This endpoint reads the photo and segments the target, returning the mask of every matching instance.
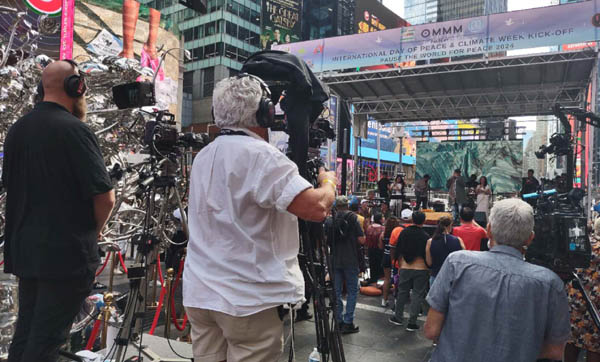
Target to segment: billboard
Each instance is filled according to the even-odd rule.
[[[431,176],[430,183],[431,189],[446,189],[446,180],[451,177],[454,169],[461,169],[464,177],[473,174],[486,176],[494,193],[512,193],[520,190],[522,180],[523,154],[522,140],[498,140],[499,141],[421,142],[417,142],[416,173],[416,179],[421,179],[426,173]]]
[[[260,34],[261,46],[264,49],[271,49],[272,46],[281,45],[285,46],[290,43],[299,41],[301,37],[301,25],[300,21],[301,5],[300,0],[263,0],[262,6],[261,27],[261,36]]]
[[[4,9],[0,13],[0,43],[8,45],[13,29],[15,30],[11,46],[11,50],[21,50],[26,53],[44,54],[54,59],[59,59],[61,47],[62,9],[63,0],[0,0],[0,8]],[[68,31],[64,31],[65,41],[65,51],[72,45],[72,35],[69,41],[67,37]],[[65,17],[66,26],[70,25],[69,17]],[[72,6],[72,1],[66,1],[68,5]],[[72,20],[72,11],[70,15]]]
[[[365,33],[384,30],[394,28],[401,27],[410,25],[406,21],[384,6],[380,2],[369,0],[357,0],[355,10],[355,18],[357,29],[357,33]]]
[[[147,7],[134,0],[89,0],[75,2],[75,18],[73,56],[75,60],[86,60],[92,57],[115,56],[127,58],[129,62],[139,63],[142,67],[157,73],[155,88],[158,108],[169,109],[171,113],[177,114],[179,67],[179,50],[172,50],[161,65],[158,50],[178,49],[180,45],[178,37],[173,33],[163,28],[166,23],[158,10]],[[140,77],[151,81],[151,76],[145,77]]]
[[[600,13],[595,13],[600,4],[600,0],[592,0],[583,2],[510,12],[437,23],[431,23],[380,31],[296,43],[285,47],[276,46],[275,49],[288,51],[304,59],[315,72],[344,69],[402,62],[470,55],[547,46],[552,46],[600,40]]]

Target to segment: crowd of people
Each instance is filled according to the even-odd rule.
[[[355,263],[351,269],[336,267],[336,294],[341,301],[346,282],[346,310],[339,302],[337,317],[344,333],[357,333],[360,328],[354,324],[354,314],[359,288],[355,286],[361,272],[369,271],[364,285],[383,279],[381,306],[395,310],[388,322],[396,326],[405,326],[407,331],[415,332],[421,328],[417,321],[419,314],[427,314],[424,333],[436,346],[431,361],[483,361],[488,355],[491,361],[534,361],[538,359],[562,360],[575,362],[580,351],[586,351],[588,361],[600,361],[600,338],[580,292],[572,287],[565,288],[564,282],[551,270],[524,261],[524,254],[533,239],[533,207],[517,198],[498,201],[491,210],[487,227],[483,228],[474,220],[475,210],[468,206],[460,208],[458,226],[450,217],[442,216],[432,233],[424,231],[425,214],[418,210],[403,209],[400,219],[394,216],[386,218],[375,208],[367,208],[368,203],[337,196],[334,208],[344,210],[335,217],[352,220],[352,233],[342,233],[333,250],[354,250],[350,253],[334,254],[334,260],[342,264]],[[600,262],[600,217],[594,225],[592,266],[581,276],[594,303],[600,302],[597,268]],[[367,256],[366,268],[360,268],[361,253]],[[408,303],[408,318],[403,314]]]
[[[283,351],[283,322],[290,308],[306,304],[305,273],[298,260],[299,246],[298,219],[325,223],[333,262],[328,274],[333,280],[337,301],[335,315],[340,331],[345,334],[361,331],[354,321],[361,273],[367,285],[383,279],[381,307],[395,309],[388,322],[412,332],[420,330],[436,345],[430,361],[532,361],[542,358],[575,362],[581,350],[587,351],[587,361],[600,361],[600,339],[579,290],[569,287],[551,270],[526,262],[523,256],[534,237],[534,214],[531,205],[514,197],[490,205],[491,190],[485,177],[464,179],[457,168],[447,183],[454,215],[440,217],[434,230],[427,232],[425,209],[428,203],[428,174],[416,182],[415,191],[419,201],[416,209],[404,208],[397,218],[386,201],[394,195],[404,195],[404,179],[379,181],[379,193],[385,202],[374,204],[375,192],[368,193],[364,200],[336,195],[337,181],[335,173],[320,169],[315,187],[301,176],[296,165],[269,142],[264,118],[273,113],[261,113],[259,107],[270,94],[259,78],[245,74],[219,81],[213,93],[213,115],[222,134],[195,157],[191,173],[189,200],[189,241],[183,274],[183,303],[190,323],[194,361],[278,361]],[[114,191],[94,134],[82,121],[85,117],[85,80],[74,62],[58,61],[45,68],[42,79],[44,100],[12,126],[5,143],[2,180],[7,193],[4,271],[19,276],[19,317],[9,353],[9,362],[54,362],[85,297],[90,293],[99,259],[96,245],[114,204]],[[594,225],[592,266],[582,274],[583,284],[596,305],[600,300],[597,269],[600,264],[600,218]],[[531,171],[520,194],[533,190],[537,182]],[[474,219],[477,212],[487,215],[485,229]],[[475,189],[476,205],[468,204],[469,189]],[[422,327],[417,320],[420,313],[428,317]],[[335,214],[326,219],[335,201]],[[408,320],[403,312],[408,304]]]

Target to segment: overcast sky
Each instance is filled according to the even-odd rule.
[[[558,3],[558,1],[546,0],[507,0],[508,11],[520,10],[539,7],[548,6],[553,3]],[[383,4],[394,12],[401,17],[404,17],[404,0],[383,0]]]
[[[404,15],[404,0],[383,0],[383,4],[388,8],[395,12],[395,13],[401,17],[405,16]]]

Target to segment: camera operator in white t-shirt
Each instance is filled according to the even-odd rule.
[[[323,221],[334,200],[337,181],[334,173],[321,170],[318,179],[320,187],[316,188],[300,176],[296,165],[282,153],[267,142],[268,134],[264,119],[269,116],[265,109],[269,94],[268,87],[258,78],[247,74],[221,80],[215,87],[213,95],[213,113],[216,125],[221,128],[221,135],[202,150],[195,158],[191,174],[189,205],[189,242],[183,277],[183,293],[184,305],[191,324],[194,360],[198,362],[211,361],[277,361],[283,350],[283,324],[279,306],[302,302],[304,294],[304,282],[297,258],[299,248],[298,217],[312,221]]]

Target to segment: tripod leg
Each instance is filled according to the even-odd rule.
[[[181,213],[181,217],[182,227],[185,234],[188,239],[189,239],[188,219],[186,214],[185,209],[183,206],[182,200],[178,190],[176,186],[174,188],[175,194],[177,201],[177,203]]]

